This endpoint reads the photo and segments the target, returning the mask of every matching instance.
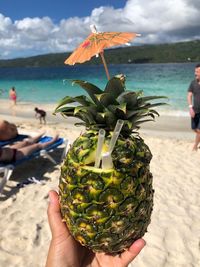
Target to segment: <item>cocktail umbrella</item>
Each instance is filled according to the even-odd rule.
[[[82,63],[89,60],[94,56],[100,54],[106,73],[108,79],[109,81],[110,77],[107,66],[104,56],[103,52],[105,48],[116,46],[127,43],[131,40],[137,36],[141,36],[140,35],[135,33],[121,32],[97,32],[95,25],[91,25],[91,28],[92,32],[75,50],[70,56],[66,59],[65,64],[73,65],[76,63]]]

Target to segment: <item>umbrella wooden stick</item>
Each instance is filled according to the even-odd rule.
[[[104,56],[103,52],[100,52],[100,55],[105,69],[106,75],[108,80],[110,80],[110,77],[106,62]]]

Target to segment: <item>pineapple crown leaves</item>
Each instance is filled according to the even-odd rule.
[[[96,86],[86,81],[78,80],[73,81],[73,84],[76,84],[80,86],[87,92],[88,96],[80,95],[82,96],[71,97],[67,96],[62,99],[53,113],[60,113],[64,116],[69,117],[75,117],[81,120],[82,122],[76,125],[83,125],[88,129],[99,130],[97,129],[103,128],[108,131],[112,131],[114,128],[118,119],[124,120],[124,125],[120,133],[125,136],[130,135],[135,130],[139,130],[139,125],[147,121],[151,121],[155,119],[155,116],[159,116],[159,113],[151,108],[167,104],[162,102],[156,103],[151,103],[149,101],[165,98],[168,98],[164,96],[144,96],[142,91],[135,92],[126,90],[125,85],[125,75],[117,75],[109,80],[104,90],[102,90]]]

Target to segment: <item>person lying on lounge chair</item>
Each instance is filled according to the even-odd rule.
[[[14,162],[18,160],[24,158],[22,157],[28,156],[34,152],[39,150],[44,149],[48,146],[52,144],[58,139],[58,134],[49,141],[44,143],[37,143],[42,136],[43,134],[38,135],[38,136],[26,139],[10,146],[0,147],[0,163],[7,163]]]
[[[5,120],[0,120],[0,141],[6,141],[16,137],[18,135],[18,131],[16,125]]]

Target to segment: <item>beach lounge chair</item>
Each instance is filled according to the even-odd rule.
[[[30,155],[23,158],[17,161],[12,163],[4,164],[0,163],[0,173],[3,173],[3,177],[1,178],[0,176],[0,195],[2,191],[7,182],[10,178],[15,168],[16,167],[21,164],[32,159],[37,158],[42,156],[43,157],[47,158],[52,162],[55,164],[57,163],[52,157],[49,153],[50,152],[54,150],[58,147],[62,145],[64,145],[63,153],[61,159],[62,160],[66,154],[69,143],[69,141],[62,138],[58,138],[55,142],[44,149],[34,152]],[[44,136],[40,138],[39,142],[43,142],[42,143],[50,141],[53,138],[49,136]],[[8,144],[11,142],[7,143],[2,143],[1,141],[1,146],[3,146]],[[21,140],[23,140],[23,137],[22,136],[19,138],[22,138]],[[26,135],[24,138],[27,137]],[[19,142],[20,139],[18,139]],[[18,140],[13,140],[16,141]]]

